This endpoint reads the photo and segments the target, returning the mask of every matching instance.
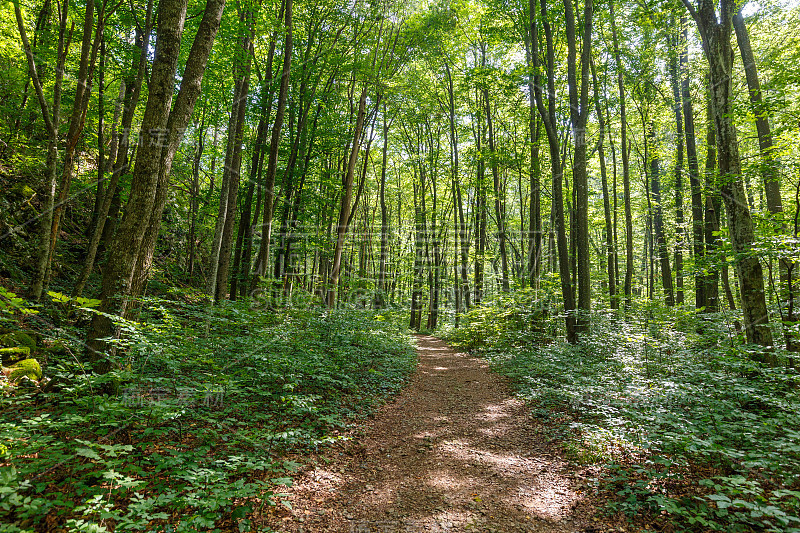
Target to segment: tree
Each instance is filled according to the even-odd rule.
[[[103,341],[112,331],[112,323],[108,313],[129,317],[133,301],[139,294],[147,277],[160,224],[172,162],[199,93],[203,75],[213,42],[219,28],[225,0],[208,0],[204,13],[190,51],[174,107],[172,105],[174,83],[187,7],[184,0],[164,0],[159,4],[155,54],[149,86],[149,94],[143,118],[130,195],[123,218],[111,244],[109,258],[103,273],[100,310],[104,313],[94,315],[90,329],[87,346],[100,371],[107,371],[110,367],[109,360],[101,360],[101,351],[106,347]]]
[[[746,333],[748,342],[765,346],[773,345],[766,305],[762,267],[757,257],[752,254],[750,248],[754,240],[753,226],[741,177],[741,167],[736,129],[732,117],[732,80],[733,52],[730,43],[732,21],[736,8],[735,4],[729,0],[721,0],[719,15],[712,0],[699,0],[697,8],[687,0],[683,1],[697,24],[703,43],[704,52],[710,68],[710,94],[717,140],[721,193],[726,208],[729,233],[733,250],[736,255],[736,267],[740,286]]]

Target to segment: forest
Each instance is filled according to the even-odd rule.
[[[795,0],[270,0],[10,0],[0,10],[0,532],[489,531],[800,531],[800,260],[800,4]],[[424,477],[422,473],[366,484],[366,458],[382,457],[370,473],[421,468],[426,453],[442,458],[462,430],[505,401],[521,403],[513,413],[515,463],[558,457],[546,470],[565,483],[562,494],[543,481],[543,510],[489,494],[488,463],[470,464],[485,482],[460,480],[467,503],[459,507],[429,483],[401,496],[398,483]],[[449,418],[450,440],[438,425],[389,443],[391,405],[404,401],[413,420]],[[320,472],[351,479],[310,507],[304,491]],[[428,490],[438,504],[394,507]],[[501,484],[528,482],[504,467]],[[481,440],[483,458],[500,452]],[[568,493],[573,503],[549,512]]]

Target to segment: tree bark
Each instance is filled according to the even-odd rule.
[[[101,7],[96,28],[94,22],[94,7],[93,2],[87,2],[85,6],[85,13],[83,27],[83,33],[76,86],[66,141],[62,174],[52,216],[53,220],[49,234],[50,238],[44,284],[49,282],[51,268],[60,229],[60,222],[65,203],[68,201],[70,188],[74,174],[75,160],[75,152],[85,125],[85,120],[91,94],[92,82],[92,75],[103,32],[103,7]]]
[[[769,118],[769,111],[763,102],[760,81],[748,33],[740,8],[732,20],[746,76],[751,107],[755,119],[761,159],[761,171],[768,210],[773,218],[774,231],[786,234],[788,229],[783,217],[780,174],[774,151],[773,141]],[[794,281],[790,275],[796,271],[794,262],[786,258],[780,258],[779,265],[781,287],[778,292],[779,304],[784,320],[791,323],[795,321],[794,312],[789,312],[791,302],[796,299],[796,295],[792,294]],[[800,343],[790,327],[784,327],[787,349],[791,351],[800,351]]]
[[[110,360],[101,359],[105,344],[102,339],[112,333],[112,324],[107,313],[129,316],[132,300],[140,295],[149,272],[166,196],[171,165],[198,96],[203,75],[224,8],[224,0],[209,0],[189,54],[174,108],[170,111],[174,92],[175,76],[187,6],[185,0],[163,0],[159,7],[156,49],[149,86],[149,95],[142,122],[142,127],[130,195],[123,218],[111,244],[109,260],[104,270],[100,309],[104,314],[95,314],[90,328],[87,346],[99,372],[110,370]]]
[[[654,206],[653,211],[653,227],[654,235],[657,246],[657,253],[660,266],[663,290],[664,290],[665,304],[670,307],[675,305],[673,282],[664,227],[660,182],[661,172],[657,148],[655,144],[655,123],[650,122],[648,136],[650,164],[650,181]]]
[[[261,239],[255,270],[250,283],[250,290],[251,294],[256,288],[260,277],[266,274],[268,268],[273,212],[274,214],[275,182],[279,151],[281,129],[284,121],[290,79],[293,38],[292,21],[293,23],[292,8],[293,0],[285,0],[284,11],[284,54],[279,92],[275,118],[271,134],[270,149],[264,185],[263,212]]]
[[[45,205],[41,219],[40,236],[37,253],[36,272],[30,287],[30,296],[35,302],[41,299],[47,274],[50,251],[51,230],[56,197],[59,130],[62,88],[64,68],[69,42],[65,34],[68,17],[68,0],[64,0],[60,13],[58,46],[57,50],[52,104],[47,101],[39,75],[34,53],[28,39],[20,6],[19,0],[14,0],[15,17],[27,62],[29,75],[34,86],[48,137],[46,187]]]
[[[228,138],[223,178],[221,186],[220,207],[215,227],[214,248],[210,267],[208,294],[216,303],[226,297],[232,245],[232,238],[236,216],[242,159],[243,133],[249,88],[250,68],[253,49],[252,36],[252,12],[240,12],[239,23],[244,33],[240,41],[240,48],[234,60],[234,86],[233,99],[228,129]]]
[[[676,228],[674,258],[675,272],[676,304],[682,306],[684,302],[683,261],[683,249],[685,237],[683,202],[684,145],[684,136],[680,84],[678,68],[678,45],[680,41],[680,30],[668,36],[669,57],[668,66],[673,97],[673,112],[675,119],[676,134],[675,149],[674,190]],[[671,25],[674,25],[674,16],[671,20]]]
[[[499,241],[499,247],[501,263],[501,269],[502,277],[501,284],[503,293],[510,291],[509,278],[509,273],[507,253],[507,239],[505,223],[505,191],[500,178],[497,153],[495,149],[494,129],[493,125],[491,104],[489,96],[489,90],[487,86],[484,86],[483,90],[486,109],[487,131],[487,138],[491,168],[493,178],[494,208]],[[485,69],[485,53],[483,59]]]
[[[594,88],[594,95],[595,105],[599,126],[599,134],[596,149],[598,153],[600,165],[605,225],[606,259],[609,299],[611,309],[618,309],[616,290],[616,280],[614,268],[614,254],[613,231],[606,164],[604,148],[605,124],[598,81],[594,62],[591,63]]]
[[[711,95],[717,141],[722,198],[726,208],[729,233],[733,250],[736,255],[736,268],[739,281],[747,342],[766,346],[772,346],[772,339],[765,299],[763,273],[758,257],[752,254],[751,247],[755,239],[753,227],[742,181],[737,135],[733,121],[732,82],[733,51],[730,44],[732,21],[737,6],[730,0],[721,0],[719,17],[713,0],[701,0],[696,10],[688,0],[684,1],[696,22],[702,38],[704,51],[710,67]]]
[[[120,92],[123,97],[123,110],[120,130],[117,134],[117,148],[110,179],[105,191],[90,241],[84,266],[73,291],[73,296],[80,296],[95,265],[97,253],[101,243],[110,241],[116,228],[114,221],[108,220],[110,215],[116,220],[119,209],[120,199],[119,183],[121,177],[129,170],[128,155],[130,144],[130,131],[138,104],[147,64],[147,52],[152,31],[153,0],[148,0],[144,27],[137,30],[134,45],[138,53],[134,55],[129,72],[121,82]]]
[[[588,331],[591,308],[591,284],[590,265],[587,154],[586,127],[590,109],[588,103],[588,89],[590,81],[590,67],[593,0],[584,0],[583,25],[580,64],[580,86],[578,82],[576,68],[578,38],[576,32],[572,0],[564,0],[568,51],[568,77],[570,108],[570,114],[573,131],[574,150],[573,155],[573,182],[575,193],[575,205],[577,277],[578,294],[576,326],[579,334]]]
[[[558,255],[558,264],[565,314],[567,341],[573,344],[578,341],[575,320],[575,299],[569,271],[569,251],[565,229],[563,187],[563,170],[561,161],[560,142],[556,125],[555,80],[555,54],[551,27],[547,15],[546,0],[540,0],[540,14],[546,42],[546,66],[548,103],[545,107],[541,81],[538,49],[533,55],[535,70],[534,84],[536,104],[544,126],[549,146],[552,180],[552,225],[555,229]],[[538,43],[538,29],[534,22],[532,42]]]
[[[624,80],[623,68],[616,28],[614,12],[614,0],[609,0],[609,16],[611,23],[614,54],[620,102],[620,124],[621,152],[623,167],[623,189],[626,233],[626,271],[624,285],[624,292],[626,299],[626,307],[630,307],[632,299],[632,284],[634,268],[633,237],[630,178],[629,169],[629,152],[628,148]]]

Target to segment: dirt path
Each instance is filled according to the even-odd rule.
[[[317,465],[305,471],[288,491],[293,510],[276,513],[270,520],[275,530],[293,532],[344,532],[365,533],[482,531],[503,533],[596,531],[589,516],[591,504],[580,495],[580,480],[541,435],[522,402],[513,398],[503,379],[489,371],[484,361],[454,352],[445,343],[433,337],[419,336],[420,366],[407,388],[391,403],[383,407],[366,426],[363,434],[342,448],[334,448],[316,459]]]

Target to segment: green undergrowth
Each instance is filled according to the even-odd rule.
[[[597,312],[592,318],[592,330],[579,347],[557,342],[532,342],[532,331],[507,329],[482,334],[491,340],[474,351],[487,359],[496,371],[511,378],[519,394],[531,404],[534,414],[551,432],[551,439],[561,442],[569,457],[579,463],[599,465],[601,474],[589,484],[609,502],[606,509],[610,514],[627,516],[640,530],[651,528],[679,531],[751,531],[800,532],[800,378],[792,368],[770,368],[753,361],[752,353],[718,320],[706,318],[702,324],[693,316],[662,310],[666,315],[653,318],[644,311],[625,320]],[[463,332],[448,333],[456,343],[465,344]]]
[[[264,507],[282,504],[281,491],[298,465],[285,457],[308,452],[345,436],[348,426],[402,387],[417,361],[409,336],[386,317],[365,311],[282,310],[250,309],[243,303],[213,307],[150,300],[139,324],[127,323],[124,350],[114,360],[116,370],[102,377],[90,373],[78,341],[70,344],[62,357],[52,357],[44,367],[45,380],[36,387],[9,389],[1,400],[3,413],[0,425],[0,532],[37,531],[143,531],[176,532],[213,531],[269,531],[257,521]]]

